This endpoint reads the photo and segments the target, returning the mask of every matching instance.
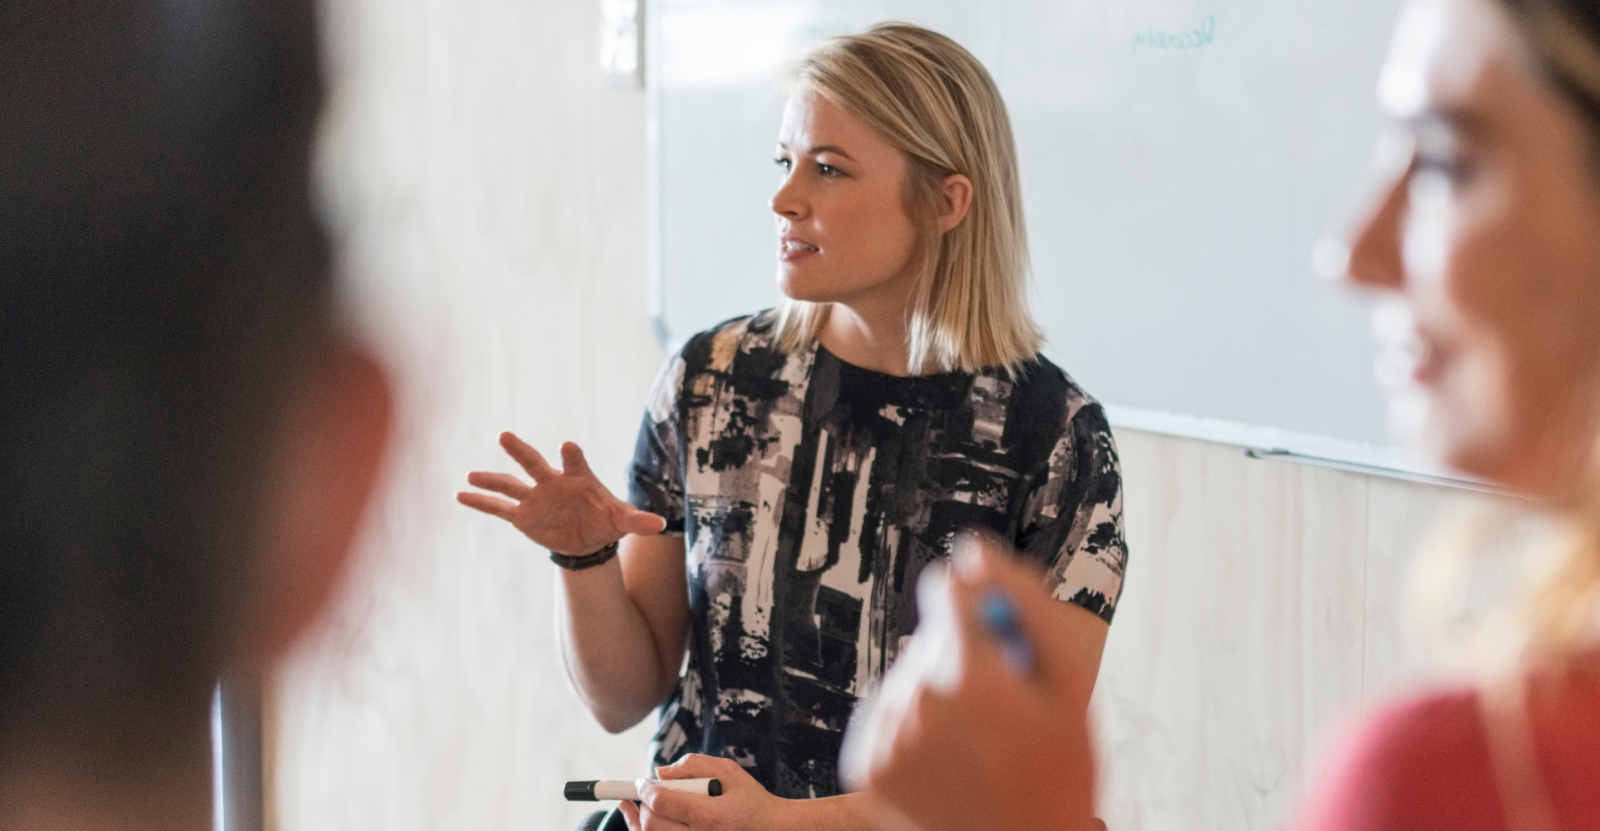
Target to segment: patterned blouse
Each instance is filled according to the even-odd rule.
[[[667,533],[684,535],[691,622],[687,667],[663,709],[653,750],[658,765],[696,752],[734,759],[778,797],[820,797],[840,793],[835,760],[856,700],[873,688],[904,647],[917,622],[913,588],[923,567],[948,557],[954,535],[965,528],[990,528],[1040,564],[1054,596],[1111,619],[1121,588],[1126,559],[1118,459],[1103,409],[1043,356],[1025,364],[1014,381],[1001,369],[898,378],[845,363],[817,345],[785,355],[773,347],[769,317],[738,318],[692,338],[662,371],[646,409],[630,473],[630,502],[667,518]]]

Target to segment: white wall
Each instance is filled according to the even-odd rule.
[[[1109,639],[1094,708],[1105,768],[1101,811],[1114,831],[1212,829],[1235,831],[1281,827],[1301,794],[1304,764],[1314,762],[1333,729],[1359,708],[1424,680],[1427,668],[1406,645],[1402,597],[1413,556],[1437,521],[1447,522],[1488,508],[1491,498],[1475,492],[1412,483],[1278,461],[1248,459],[1237,447],[1120,430],[1130,562],[1124,593]]]
[[[578,813],[560,800],[560,783],[569,779],[643,774],[645,733],[607,737],[568,692],[552,636],[552,563],[507,526],[454,504],[453,495],[471,468],[508,469],[494,442],[498,431],[512,428],[545,449],[576,439],[611,486],[620,487],[647,389],[663,357],[651,336],[644,297],[644,130],[642,93],[608,88],[597,73],[598,0],[328,0],[326,11],[337,82],[326,133],[336,210],[348,235],[353,304],[376,332],[394,365],[407,417],[397,439],[394,478],[347,596],[322,636],[286,671],[277,689],[274,808],[284,829],[564,829],[575,826]]]
[[[340,607],[274,685],[272,715],[272,818],[285,830],[571,829],[581,813],[559,799],[563,780],[641,774],[647,728],[606,737],[568,691],[551,638],[553,565],[510,529],[452,503],[466,469],[507,467],[493,445],[497,430],[513,428],[544,448],[570,438],[588,447],[592,464],[618,487],[647,386],[661,359],[645,314],[643,95],[605,86],[598,74],[598,0],[325,0],[337,87],[326,132],[334,211],[345,232],[352,304],[393,361],[406,415],[396,446],[393,483],[373,519],[369,541]],[[1276,826],[1295,790],[1303,751],[1328,720],[1397,676],[1408,661],[1399,647],[1396,609],[1405,555],[1432,514],[1476,505],[1474,495],[1244,457],[1235,448],[1122,431],[1131,561],[1124,603],[1112,632],[1097,708],[1107,762],[1105,813],[1115,829],[1256,829]]]

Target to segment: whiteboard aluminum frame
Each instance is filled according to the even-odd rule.
[[[1439,466],[1421,455],[1390,446],[1382,446],[1215,419],[1107,404],[1105,408],[1109,422],[1115,427],[1242,447],[1249,458],[1291,462],[1440,486],[1455,487],[1506,496],[1508,491],[1491,483]]]

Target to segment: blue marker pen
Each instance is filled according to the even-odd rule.
[[[1015,603],[1009,595],[999,590],[992,590],[981,599],[979,610],[981,620],[999,641],[1003,658],[1010,669],[1017,674],[1024,676],[1031,674],[1034,664],[1032,649],[1021,629]]]

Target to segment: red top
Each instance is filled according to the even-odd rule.
[[[1348,740],[1302,817],[1301,831],[1508,831],[1507,819],[1490,759],[1485,728],[1475,690],[1435,694],[1395,705],[1364,721]],[[1539,771],[1561,830],[1600,829],[1600,680],[1593,676],[1569,676],[1564,683],[1538,683],[1530,694],[1530,712]]]

